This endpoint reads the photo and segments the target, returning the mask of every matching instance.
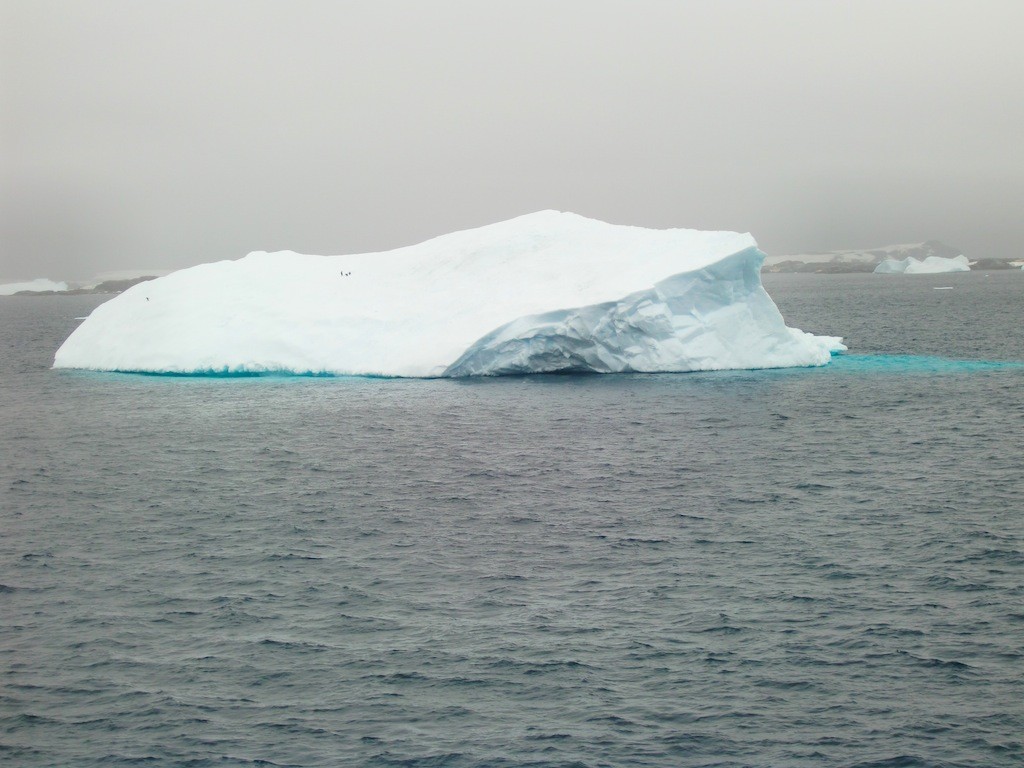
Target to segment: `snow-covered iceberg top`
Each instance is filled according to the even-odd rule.
[[[909,257],[901,260],[887,259],[883,261],[874,269],[874,273],[895,274],[928,274],[970,271],[969,261],[966,256],[961,255],[951,258],[947,258],[936,256],[930,256],[922,260]]]
[[[58,282],[44,278],[39,278],[29,281],[12,283],[0,284],[0,296],[14,295],[19,292],[26,291],[46,291],[63,292],[68,290],[68,286],[66,282]]]
[[[96,309],[56,352],[55,368],[178,373],[288,372],[425,377],[567,371],[646,372],[810,366],[825,364],[842,346],[838,337],[819,337],[788,328],[760,281],[761,254],[751,235],[678,229],[658,230],[613,225],[567,213],[545,211],[387,252],[342,256],[310,256],[289,252],[253,253],[240,260],[205,264],[134,286]]]

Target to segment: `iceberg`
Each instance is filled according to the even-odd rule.
[[[931,274],[970,271],[969,261],[966,256],[960,255],[952,258],[947,258],[936,256],[930,256],[920,260],[910,257],[901,260],[887,259],[881,262],[873,271],[879,274]]]
[[[9,283],[0,285],[0,296],[9,296],[23,291],[44,292],[42,291],[63,292],[68,290],[68,286],[66,282],[58,282],[43,278],[38,278],[31,281]]]
[[[763,254],[749,234],[678,229],[658,230],[608,224],[569,213],[544,211],[386,252],[339,256],[254,252],[239,260],[204,264],[133,286],[95,309],[55,353],[54,368],[184,374],[283,373],[411,377],[474,376],[547,372],[656,372],[820,366],[845,348],[838,337],[817,336],[788,327],[759,280]]]

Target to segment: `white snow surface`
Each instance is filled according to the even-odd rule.
[[[875,268],[874,273],[895,274],[928,274],[970,271],[969,261],[966,256],[962,255],[950,258],[946,258],[935,256],[930,256],[922,260],[911,257],[902,260],[886,259]]]
[[[31,281],[9,283],[0,285],[0,296],[12,295],[22,291],[53,291],[62,292],[68,290],[68,286],[66,282],[58,282],[43,278],[38,278]]]
[[[647,372],[816,366],[827,363],[832,352],[844,350],[840,338],[815,336],[788,327],[761,284],[759,270],[764,257],[749,234],[617,226],[567,213],[545,211],[387,252],[340,256],[255,252],[239,260],[204,264],[134,286],[94,310],[57,351],[53,367],[165,373],[245,373],[274,372],[429,377],[566,371]]]

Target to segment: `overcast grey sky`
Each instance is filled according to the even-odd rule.
[[[101,271],[138,267],[178,267],[278,248],[326,254],[380,250],[550,207],[619,223],[749,231],[772,254],[941,239],[975,257],[1024,257],[1024,2],[782,1],[418,0],[357,2],[302,0],[0,0],[0,139],[2,143],[0,278],[83,279]]]

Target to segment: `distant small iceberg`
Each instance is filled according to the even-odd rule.
[[[947,258],[936,256],[930,256],[920,260],[910,257],[901,260],[889,259],[883,260],[873,271],[877,274],[930,274],[960,272],[970,271],[969,261],[966,256],[961,255],[951,258]]]

